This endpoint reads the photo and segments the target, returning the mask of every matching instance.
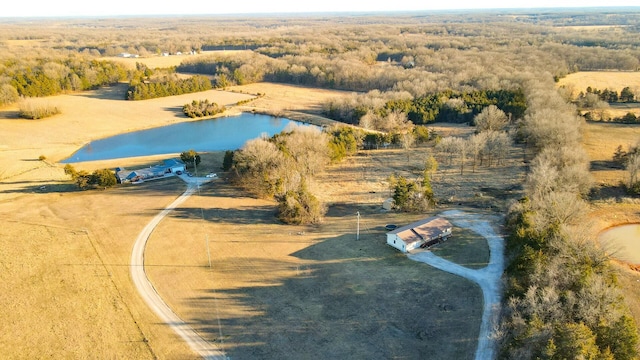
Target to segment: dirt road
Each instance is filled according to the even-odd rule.
[[[136,239],[132,252],[130,270],[132,279],[138,291],[150,308],[160,317],[163,322],[167,324],[188,343],[192,350],[200,355],[205,359],[218,360],[223,360],[227,358],[215,345],[210,343],[205,340],[177,315],[162,299],[147,277],[144,267],[144,254],[147,241],[155,228],[165,216],[183,202],[197,190],[198,185],[210,179],[194,178],[185,177],[180,177],[189,184],[187,189],[183,194],[170,204],[150,221],[141,232]]]
[[[475,358],[477,360],[488,360],[495,359],[496,355],[495,337],[493,331],[498,326],[501,298],[501,277],[504,270],[504,239],[496,233],[488,220],[481,215],[472,214],[456,210],[442,212],[441,215],[451,221],[454,225],[474,231],[486,238],[490,249],[490,260],[488,265],[484,268],[477,270],[470,269],[439,257],[428,251],[424,251],[409,255],[410,259],[428,264],[439,269],[468,279],[478,284],[482,290],[484,302],[482,320]]]

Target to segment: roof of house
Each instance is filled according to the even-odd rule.
[[[437,237],[452,227],[452,224],[447,220],[441,217],[431,217],[410,224],[402,227],[397,228],[394,230],[387,233],[390,234],[395,234],[407,244],[419,241],[427,241]]]
[[[172,159],[167,159],[163,160],[164,166],[168,167],[177,166],[182,166],[186,165],[181,161],[177,159],[171,158]]]

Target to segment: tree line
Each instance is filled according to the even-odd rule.
[[[186,79],[182,79],[175,77],[167,77],[159,81],[155,81],[131,83],[127,91],[126,96],[126,100],[143,100],[169,96],[179,95],[197,92],[206,91],[212,89],[211,81],[205,76],[200,75],[196,75]]]
[[[627,86],[622,89],[619,94],[616,90],[611,90],[607,88],[600,90],[596,88],[590,86],[586,88],[586,92],[580,92],[578,99],[579,102],[589,102],[588,97],[609,103],[630,103],[635,102],[635,95],[631,88]]]
[[[585,199],[591,188],[588,157],[580,145],[580,130],[583,120],[577,116],[575,107],[564,102],[557,93],[548,91],[536,83],[530,83],[527,96],[528,106],[525,116],[519,125],[518,137],[534,154],[525,184],[525,196],[511,206],[507,218],[506,226],[508,230],[506,282],[505,296],[501,329],[502,337],[501,358],[534,359],[637,359],[638,336],[635,323],[617,285],[615,273],[607,255],[597,247],[591,236],[596,232],[588,228],[585,216],[587,205]]]
[[[523,91],[519,89],[511,90],[495,90],[486,89],[464,92],[449,90],[436,92],[414,97],[408,94],[390,92],[386,93],[375,91],[349,98],[340,98],[330,101],[325,105],[324,112],[329,117],[343,122],[368,126],[370,121],[361,121],[365,115],[383,117],[391,112],[398,111],[404,113],[412,123],[417,125],[435,122],[473,123],[474,118],[488,106],[494,105],[499,109],[507,113],[510,118],[517,119],[522,117],[526,109],[526,103]]]
[[[127,78],[128,71],[121,65],[115,62],[94,60],[86,58],[69,57],[60,59],[49,59],[41,58],[25,62],[9,60],[0,65],[0,105],[15,103],[21,97],[42,97],[56,95],[65,92],[93,89],[101,86],[114,84]]]

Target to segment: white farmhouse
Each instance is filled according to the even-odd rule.
[[[447,220],[441,217],[430,217],[396,229],[387,233],[387,244],[396,248],[405,253],[420,247],[427,247],[445,240],[451,235],[452,229],[452,224]]]

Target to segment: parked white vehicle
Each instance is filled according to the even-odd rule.
[[[208,178],[217,178],[217,174],[215,173],[210,173],[205,176]]]

